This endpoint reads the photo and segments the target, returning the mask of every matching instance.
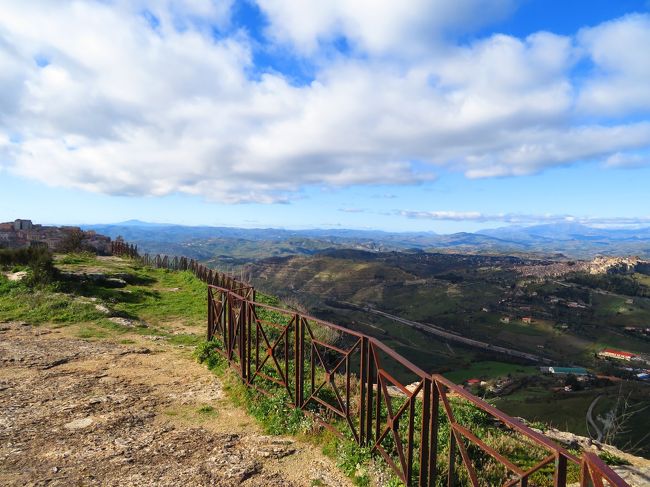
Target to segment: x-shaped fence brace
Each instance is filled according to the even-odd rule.
[[[579,466],[581,487],[610,485],[620,487],[628,485],[594,453],[584,452],[580,460],[551,441],[439,375],[428,375],[375,338],[317,319],[256,303],[255,289],[229,275],[215,271],[193,259],[163,255],[140,255],[136,246],[120,241],[112,242],[112,254],[135,258],[145,265],[176,270],[189,270],[208,285],[208,339],[218,338],[222,346],[216,349],[235,367],[244,381],[262,392],[269,393],[255,381],[259,377],[284,387],[292,403],[310,414],[322,424],[340,434],[323,416],[310,410],[315,403],[344,419],[358,445],[367,445],[380,454],[407,485],[413,485],[414,406],[420,396],[422,402],[418,486],[432,485],[436,478],[436,464],[440,408],[450,424],[448,486],[457,481],[455,469],[457,449],[471,485],[478,485],[478,476],[465,443],[473,444],[506,468],[512,474],[502,487],[527,486],[532,475],[554,462],[554,486],[566,486],[568,462]],[[529,440],[549,451],[549,455],[525,471],[484,442],[468,428],[457,422],[448,398],[449,392],[466,400]],[[408,390],[382,366],[378,349],[419,377],[415,390]],[[352,339],[352,344],[347,350],[315,338],[310,322],[335,330]],[[260,320],[255,310],[260,306],[293,316],[285,325]],[[352,359],[359,361],[355,374],[359,381],[359,404],[356,412],[351,409]],[[397,387],[406,400],[395,410],[388,386]],[[311,388],[305,400],[305,352],[309,355],[310,380]],[[336,400],[334,405],[318,396],[330,386]],[[279,378],[269,376],[262,371],[270,359]],[[272,341],[263,326],[270,326],[280,330],[280,335]],[[290,378],[291,334],[293,334],[293,359],[296,375]],[[343,396],[335,378],[337,374],[345,376],[345,392]],[[322,367],[324,380],[315,386],[315,371]],[[388,451],[382,443],[390,436],[394,443],[394,452]],[[399,424],[406,419],[408,423],[406,438],[400,433]],[[338,361],[332,362],[325,357],[328,352],[343,355]],[[265,346],[264,357],[259,359],[260,343]],[[253,326],[255,330],[255,362],[253,358]],[[284,368],[279,364],[278,355],[284,355]],[[385,410],[386,422],[382,425],[382,406]],[[398,464],[392,459],[391,453],[397,456]],[[283,352],[277,349],[284,343]]]
[[[579,459],[544,436],[498,410],[440,375],[426,373],[378,340],[348,329],[291,311],[257,303],[253,300],[255,293],[253,288],[232,281],[232,289],[208,286],[208,339],[218,337],[224,346],[219,352],[237,369],[243,381],[263,393],[270,394],[266,386],[271,383],[284,389],[290,402],[310,415],[321,424],[342,435],[324,413],[328,411],[344,420],[356,443],[378,453],[406,485],[433,486],[437,476],[436,460],[438,452],[439,411],[449,423],[447,486],[455,485],[459,480],[456,469],[458,455],[472,486],[479,486],[479,476],[467,446],[472,445],[491,457],[509,472],[503,487],[527,486],[532,475],[554,462],[554,486],[565,487],[567,480],[567,466],[569,462],[579,466],[581,487],[609,485],[623,487],[628,485],[595,455],[586,451]],[[468,427],[457,422],[449,397],[450,393],[472,404],[537,446],[550,453],[530,468],[523,469],[481,439]],[[315,334],[313,326],[325,326],[344,336],[347,346],[325,342]],[[386,359],[418,377],[409,389],[390,372]],[[285,317],[282,323],[260,319],[258,309],[267,309]],[[415,480],[414,475],[416,428],[419,428],[419,472]],[[421,422],[416,425],[416,404],[422,402]],[[357,409],[353,408],[351,398],[354,393],[360,400]],[[358,379],[358,390],[352,390],[353,375]],[[326,389],[331,390],[330,400],[323,396]],[[397,406],[394,399],[398,394],[403,402]],[[294,375],[290,374],[290,361],[294,368]]]

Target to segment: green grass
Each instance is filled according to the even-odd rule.
[[[584,436],[588,436],[585,417],[588,408],[596,396],[603,395],[594,412],[594,417],[603,416],[613,407],[619,394],[629,398],[630,402],[637,405],[650,403],[650,388],[638,382],[625,382],[610,386],[569,393],[553,392],[549,381],[523,388],[508,396],[494,400],[495,406],[512,416],[520,416],[532,421],[540,421],[564,431],[569,431]],[[634,453],[646,456],[650,454],[647,445],[639,442],[650,429],[650,417],[644,413],[638,413],[631,417],[625,432],[614,441],[614,445],[625,451],[635,444]]]
[[[153,284],[127,286],[122,293],[126,294],[130,291],[131,296],[122,296],[123,300],[115,304],[114,308],[129,315],[136,315],[148,322],[160,323],[177,320],[189,325],[200,327],[204,326],[207,313],[207,299],[206,286],[188,271],[182,272],[177,272],[158,269],[146,269],[146,276],[154,280]]]
[[[98,339],[102,339],[110,337],[110,333],[106,330],[93,325],[85,325],[80,328],[77,332],[77,336],[80,338],[89,340]]]
[[[55,255],[55,264],[60,273],[52,283],[34,288],[27,281],[11,282],[0,273],[0,321],[21,321],[36,325],[47,323],[63,326],[73,324],[82,324],[76,332],[79,337],[86,339],[102,339],[132,333],[143,335],[154,334],[167,336],[172,344],[193,347],[199,343],[204,332],[207,310],[206,286],[189,272],[179,272],[143,267],[133,260],[110,257],[100,257],[84,254]],[[109,316],[123,317],[139,322],[144,322],[147,326],[125,327],[107,320]],[[108,314],[96,308],[100,306],[109,310]],[[180,326],[184,331],[178,332]]]
[[[88,253],[72,253],[70,254],[58,255],[56,258],[56,264],[60,267],[68,265],[71,266],[77,266],[81,264],[86,265],[90,265],[97,264],[98,260],[94,254]]]
[[[71,296],[57,292],[56,287],[51,285],[41,289],[34,290],[21,283],[4,283],[0,282],[0,321],[23,321],[32,324],[41,324],[46,322],[57,323],[76,323],[100,320],[105,316],[95,309],[94,304],[78,300],[76,296]]]
[[[196,346],[203,341],[203,337],[199,335],[191,334],[173,334],[169,336],[168,342],[176,345],[191,346]]]
[[[212,406],[208,405],[204,405],[199,408],[198,408],[197,412],[201,415],[205,417],[215,417],[218,415],[218,411]]]

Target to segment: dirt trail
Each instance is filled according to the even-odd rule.
[[[308,486],[313,485],[346,486],[350,484],[331,462],[313,447],[287,438],[265,436],[247,415],[225,399],[219,381],[204,367],[192,361],[188,352],[166,343],[135,336],[135,343],[126,345],[108,341],[85,341],[73,337],[74,327],[56,329],[0,322],[0,485],[205,486]]]

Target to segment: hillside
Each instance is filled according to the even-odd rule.
[[[600,259],[592,263],[559,264],[553,261],[512,257],[404,252],[374,253],[355,251],[328,251],[310,257],[298,256],[263,260],[246,268],[260,288],[295,300],[323,315],[338,314],[349,323],[357,319],[348,304],[372,308],[415,321],[432,324],[465,336],[542,355],[555,360],[586,360],[600,346],[620,347],[641,353],[650,352],[650,342],[641,334],[630,333],[624,326],[643,326],[650,321],[650,291],[648,276],[634,271],[618,276],[614,264],[607,265]],[[522,317],[533,317],[533,323],[522,323]],[[501,323],[504,315],[511,319],[508,324]],[[382,327],[387,334],[394,335],[393,330]],[[566,328],[557,328],[560,323],[567,324]],[[609,268],[614,274],[603,274]]]
[[[52,283],[35,287],[15,278],[25,271],[15,268],[0,277],[0,359],[3,364],[0,380],[0,422],[10,425],[3,437],[1,482],[15,486],[44,479],[54,485],[98,481],[106,485],[149,485],[153,477],[159,485],[195,484],[242,485],[348,485],[348,481],[314,447],[294,439],[267,437],[243,410],[232,405],[232,400],[249,409],[265,430],[273,433],[302,431],[307,425],[312,442],[318,443],[359,486],[384,477],[379,485],[395,485],[381,468],[370,475],[368,468],[376,469],[365,452],[332,445],[332,439],[314,432],[313,427],[273,398],[253,396],[222,372],[216,378],[196,363],[190,351],[203,340],[205,321],[205,286],[191,274],[142,267],[135,262],[113,257],[97,258],[85,255],[58,256],[55,265],[60,273]],[[493,435],[485,418],[476,411],[463,413],[467,419],[476,416],[479,435]],[[601,453],[610,461],[626,463],[620,456],[643,465],[643,461],[618,453]],[[632,479],[643,467],[616,467]],[[509,444],[506,436],[500,444]]]
[[[287,437],[268,436],[250,416],[228,399],[226,385],[196,361],[191,350],[204,339],[205,327],[205,286],[188,272],[172,272],[143,268],[133,262],[112,257],[60,256],[55,265],[62,273],[55,283],[34,289],[0,275],[0,425],[0,485],[169,485],[277,486],[351,485],[331,460],[321,454],[319,448]]]
[[[650,356],[650,340],[644,329],[650,321],[650,276],[637,272],[635,267],[621,267],[626,261],[618,259],[563,263],[515,257],[393,252],[329,251],[311,257],[299,256],[263,260],[246,268],[258,288],[278,295],[295,306],[301,306],[319,317],[377,337],[427,371],[443,373],[457,381],[480,378],[494,393],[481,388],[479,392],[494,398],[499,407],[511,414],[546,422],[587,436],[585,417],[591,403],[599,397],[596,406],[597,414],[606,415],[625,397],[638,406],[650,401],[650,384],[638,381],[619,381],[634,375],[625,370],[626,365],[600,359],[595,354],[608,346]],[[595,376],[618,376],[613,379],[593,380],[578,391],[564,392],[564,380],[540,373],[540,365],[585,366]],[[634,416],[635,426],[618,439],[620,445],[634,445],[649,455],[642,431],[650,430],[647,416],[640,413]],[[523,360],[498,352],[497,346],[539,357],[537,361]],[[467,338],[486,343],[483,347],[467,345]]]
[[[175,225],[129,221],[124,223],[88,225],[82,227],[113,237],[121,236],[148,252],[178,254],[203,260],[213,260],[221,265],[235,265],[266,257],[294,255],[310,255],[319,250],[344,248],[374,251],[382,251],[418,249],[433,252],[496,253],[529,256],[564,256],[570,258],[592,258],[598,255],[637,255],[650,258],[650,229],[610,229],[594,228],[581,225],[542,225],[527,227],[514,226],[469,233],[437,234],[433,232],[389,232],[368,230],[334,229],[292,230],[272,228],[243,228]]]

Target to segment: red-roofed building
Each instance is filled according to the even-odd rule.
[[[474,379],[469,379],[466,381],[468,385],[476,385],[481,383],[481,381],[482,380],[473,378]]]
[[[638,357],[634,354],[629,352],[612,349],[605,349],[599,353],[599,357],[614,358],[616,359],[630,361]]]

